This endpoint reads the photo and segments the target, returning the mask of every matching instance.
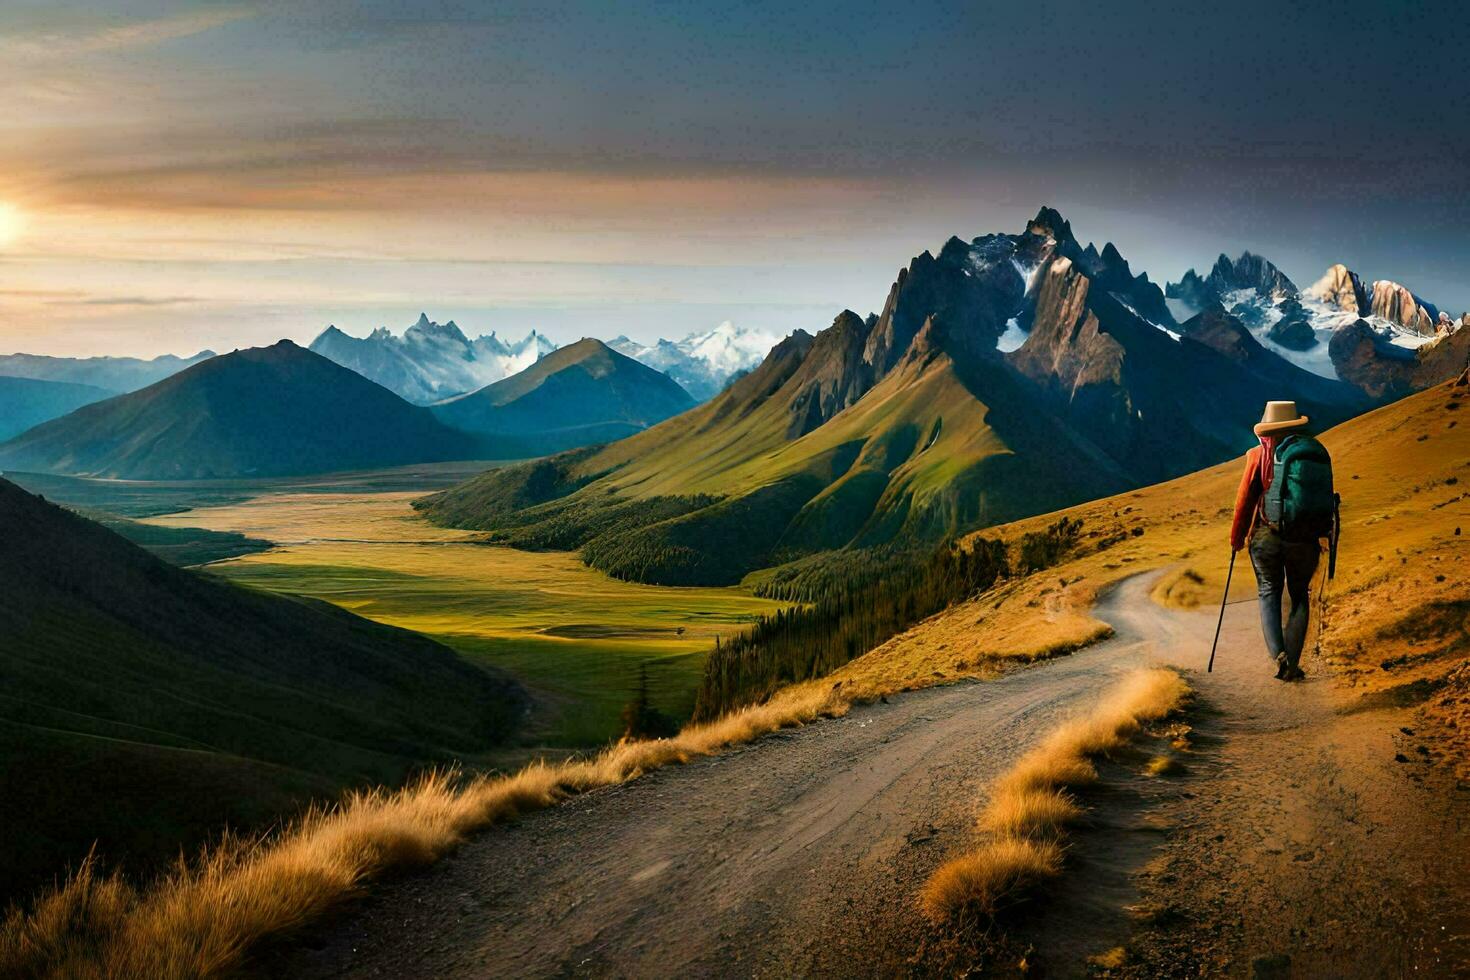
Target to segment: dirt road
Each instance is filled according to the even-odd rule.
[[[1345,713],[1343,697],[1326,678],[1288,686],[1273,680],[1255,632],[1253,606],[1232,606],[1215,674],[1202,673],[1213,617],[1165,610],[1148,600],[1151,578],[1139,577],[1101,598],[1097,613],[1116,628],[1115,638],[1088,650],[997,679],[914,692],[708,759],[593,793],[482,836],[435,869],[376,887],[373,896],[260,965],[264,974],[309,977],[700,976],[891,975],[928,969],[919,951],[933,936],[915,911],[914,895],[929,871],[967,840],[992,780],[1064,716],[1081,709],[1115,677],[1142,663],[1170,662],[1186,668],[1200,695],[1197,747],[1182,777],[1148,780],[1121,765],[1088,801],[1094,816],[1076,835],[1065,881],[1011,926],[1011,949],[1032,945],[1029,962],[1054,976],[1085,972],[1087,956],[1126,945],[1126,971],[1146,975],[1380,975],[1470,966],[1464,909],[1470,832],[1423,763],[1394,761],[1413,752],[1403,706]]]

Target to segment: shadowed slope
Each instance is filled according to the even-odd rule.
[[[324,603],[255,592],[171,566],[97,525],[0,480],[0,683],[0,740],[6,765],[0,771],[0,823],[29,845],[7,850],[0,865],[0,895],[80,859],[95,840],[103,853],[147,866],[215,833],[225,824],[258,824],[311,797],[361,781],[394,782],[416,765],[486,750],[510,734],[521,697],[513,684],[461,661],[447,648],[411,633],[371,623]]]
[[[0,440],[8,439],[44,422],[64,415],[78,408],[113,396],[116,392],[89,385],[18,377],[0,376]]]

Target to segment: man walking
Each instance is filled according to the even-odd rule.
[[[1245,470],[1237,495],[1230,537],[1233,553],[1247,546],[1258,583],[1260,611],[1267,650],[1275,664],[1277,680],[1298,681],[1305,676],[1299,665],[1308,629],[1310,584],[1320,559],[1320,539],[1332,535],[1335,509],[1330,456],[1324,446],[1306,431],[1307,417],[1299,414],[1293,401],[1270,401],[1254,431],[1261,443],[1247,453]],[[1283,623],[1282,606],[1283,587],[1290,600],[1290,610]]]

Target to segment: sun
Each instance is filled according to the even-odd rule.
[[[23,219],[19,210],[13,205],[0,201],[0,247],[10,244],[19,237],[23,226]]]

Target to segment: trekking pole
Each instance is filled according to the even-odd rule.
[[[1214,659],[1227,602],[1230,582],[1237,553],[1233,550],[1229,564],[1219,619],[1207,667],[1207,673],[1212,672]]]

